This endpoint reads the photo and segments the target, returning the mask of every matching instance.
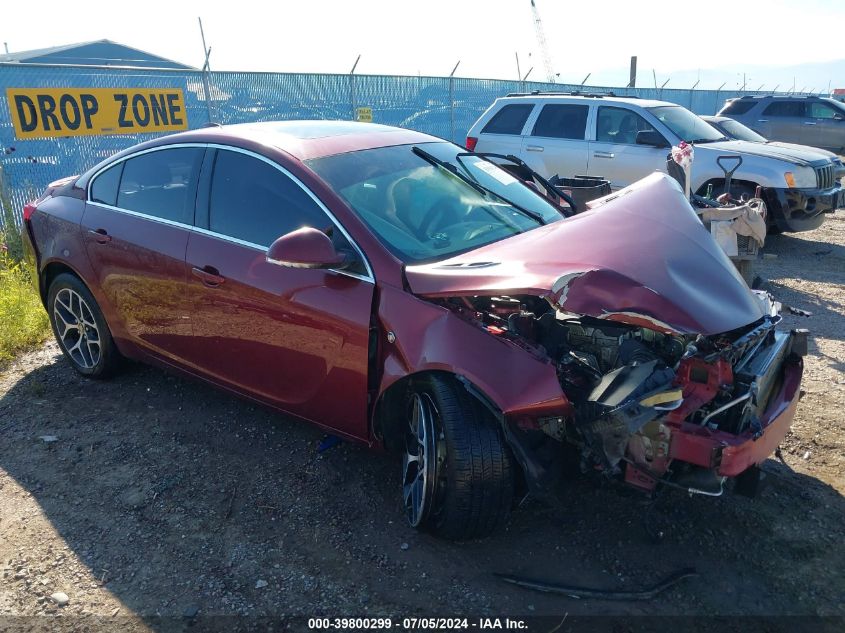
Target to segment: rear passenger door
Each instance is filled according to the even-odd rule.
[[[531,103],[520,103],[506,103],[484,126],[479,133],[476,151],[481,152],[496,152],[494,153],[521,155],[523,129],[535,106]]]
[[[586,139],[586,133],[589,108],[588,104],[548,103],[542,106],[528,134],[524,137],[521,156],[531,168],[547,178],[558,175],[566,178],[587,173],[588,161],[588,147]]]
[[[82,221],[86,249],[95,277],[95,282],[106,297],[106,317],[117,338],[127,338],[147,351],[169,359],[178,359],[190,343],[191,331],[190,314],[186,298],[187,275],[185,265],[186,246],[193,218],[198,178],[205,150],[204,146],[182,146],[156,149],[131,156],[99,172],[92,180]]]
[[[655,171],[667,172],[667,157],[670,151],[669,141],[664,148],[636,144],[637,132],[656,129],[645,118],[636,112],[627,108],[611,106],[598,106],[593,132],[595,140],[589,143],[589,158],[588,175],[608,179],[614,190],[625,187]]]
[[[797,100],[773,100],[769,105],[765,107],[760,118],[759,122],[766,126],[769,131],[765,136],[770,140],[812,145],[809,141],[808,127],[803,125],[805,120],[805,102]]]

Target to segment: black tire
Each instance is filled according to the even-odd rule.
[[[453,540],[463,540],[487,536],[502,526],[506,520],[513,504],[515,481],[513,459],[494,418],[456,379],[446,376],[434,375],[426,379],[413,382],[407,395],[408,411],[417,398],[433,407],[434,442],[435,466],[431,484],[426,490],[428,507],[416,526],[409,513],[409,521],[415,527],[429,531],[442,538]]]
[[[63,272],[53,280],[48,290],[47,308],[53,333],[63,353],[77,372],[87,377],[99,379],[109,377],[118,369],[121,359],[105,319],[95,299],[83,282],[73,274]],[[80,313],[85,318],[79,319]]]

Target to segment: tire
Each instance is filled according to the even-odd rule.
[[[57,342],[63,353],[77,372],[89,378],[105,378],[113,374],[119,366],[120,356],[101,310],[89,290],[79,278],[69,273],[62,273],[54,279],[48,290],[47,307],[52,329]]]
[[[405,400],[405,452],[403,460],[403,499],[407,519],[412,527],[429,531],[442,538],[453,540],[463,540],[487,536],[503,525],[513,504],[515,481],[512,457],[492,416],[460,383],[449,377],[433,376],[412,383]],[[419,453],[423,453],[425,468],[420,467]],[[425,471],[421,482],[420,470]]]

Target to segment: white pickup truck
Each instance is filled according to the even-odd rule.
[[[715,193],[722,193],[724,184],[724,172],[717,162],[718,157],[739,156],[743,161],[732,177],[731,193],[736,197],[745,194],[752,197],[757,186],[761,186],[769,211],[770,229],[795,232],[814,229],[821,225],[826,214],[845,204],[845,193],[834,175],[840,168],[836,158],[812,151],[728,139],[687,109],[672,103],[603,94],[532,93],[511,95],[497,99],[471,127],[466,140],[467,148],[474,151],[516,155],[544,177],[584,175],[609,179],[614,190],[624,187],[656,170],[666,172],[670,147],[686,140],[696,147],[692,169],[692,191],[704,194],[711,184]]]

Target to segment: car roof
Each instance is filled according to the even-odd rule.
[[[678,106],[678,104],[665,101],[646,99],[641,99],[634,97],[626,97],[606,95],[572,95],[564,93],[529,93],[531,94],[510,95],[499,99],[500,101],[539,100],[555,100],[560,99],[589,102],[595,102],[611,104],[615,103],[619,103],[639,106],[645,108],[661,106]]]
[[[169,143],[198,141],[205,142],[230,142],[242,139],[277,148],[302,161],[337,154],[388,146],[444,141],[440,138],[411,130],[378,124],[338,120],[291,120],[236,124],[201,129],[184,132],[167,137]]]

